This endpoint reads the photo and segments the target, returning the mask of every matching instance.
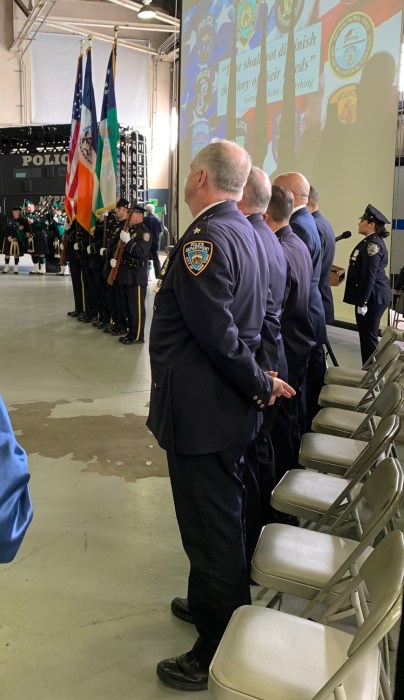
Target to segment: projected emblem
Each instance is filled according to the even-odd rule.
[[[236,134],[235,139],[236,143],[242,147],[246,147],[246,142],[248,130],[248,122],[242,119],[236,119]]]
[[[259,0],[236,0],[236,30],[237,36],[242,44],[246,45],[249,41],[254,31],[259,10],[260,2]]]
[[[206,146],[207,146],[210,140],[210,128],[208,120],[202,120],[193,125],[192,132],[192,160],[196,155],[196,154]]]
[[[207,111],[210,103],[211,93],[211,74],[209,68],[204,68],[198,73],[196,80],[196,95],[195,112],[198,117],[203,117]]]
[[[89,124],[84,130],[81,138],[80,145],[80,151],[85,160],[91,165],[92,163],[92,136],[91,127]]]
[[[198,276],[208,265],[212,257],[213,249],[213,243],[209,241],[203,241],[199,240],[186,244],[183,248],[183,257],[187,268],[194,276]]]
[[[337,25],[330,42],[329,51],[329,62],[334,74],[341,78],[348,78],[361,71],[372,53],[374,43],[375,27],[370,17],[363,13],[358,12],[349,15]]]
[[[341,124],[355,124],[357,117],[357,86],[354,84],[343,87],[337,90],[330,98],[330,103],[337,105],[338,119]]]
[[[291,23],[296,24],[300,17],[304,6],[304,0],[276,0],[275,17],[277,28],[282,32],[288,32]]]
[[[198,27],[198,37],[197,41],[198,45],[198,53],[199,61],[202,65],[207,63],[212,54],[213,46],[214,18],[213,15],[208,15],[203,18]]]

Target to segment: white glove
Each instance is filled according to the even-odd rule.
[[[129,232],[123,231],[121,231],[120,236],[120,240],[124,242],[125,244],[129,242],[130,238],[130,236]]]
[[[368,310],[366,305],[365,305],[361,307],[358,306],[357,309],[357,314],[363,316],[367,313],[367,309]]]
[[[102,247],[99,252],[100,256],[102,256],[103,257],[106,250],[106,248]]]
[[[115,268],[117,263],[117,260],[113,258],[110,260],[110,264],[112,268]]]
[[[74,243],[74,247],[73,245],[74,250],[78,251],[79,249],[79,245],[78,243]]]
[[[62,242],[60,245],[60,250],[63,251],[64,250],[64,246]]]
[[[91,254],[91,245],[87,246],[87,253],[90,254]]]

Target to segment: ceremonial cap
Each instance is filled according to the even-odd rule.
[[[58,203],[56,202],[52,204],[52,208],[55,209],[59,209],[60,207]]]
[[[15,210],[21,211],[22,207],[20,205],[16,205],[11,207],[11,211],[17,211]]]
[[[132,212],[134,212],[145,213],[146,211],[144,207],[140,204],[139,204],[135,201],[133,201],[130,208],[131,208]]]
[[[129,202],[128,200],[124,198],[120,198],[117,203],[116,205],[117,209],[118,207],[122,207],[129,208]]]
[[[370,204],[368,204],[363,215],[360,218],[380,225],[389,224],[390,222],[377,208]]]

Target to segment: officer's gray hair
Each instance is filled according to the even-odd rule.
[[[271,198],[271,184],[268,175],[262,170],[256,166],[252,166],[245,186],[243,192],[243,203],[248,213],[265,213]]]
[[[216,191],[223,194],[223,198],[238,201],[241,199],[243,189],[251,169],[251,158],[245,149],[234,142],[222,139],[213,141],[196,155],[194,159],[194,167],[197,169],[206,169],[210,185]]]
[[[320,194],[318,190],[314,187],[311,184],[310,187],[308,199],[308,203],[316,206],[319,204]]]
[[[288,188],[278,185],[273,185],[272,190],[272,197],[267,209],[267,212],[273,221],[277,223],[281,223],[286,220],[289,220],[294,207],[294,202],[293,193]]]

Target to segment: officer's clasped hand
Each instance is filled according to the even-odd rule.
[[[125,231],[121,231],[120,236],[121,241],[125,243],[125,244],[129,242],[130,238],[130,234],[129,233]]]
[[[112,268],[115,268],[117,263],[117,260],[113,258],[110,260],[110,264]]]
[[[99,252],[100,256],[102,256],[103,257],[106,250],[106,248],[102,247]]]
[[[77,250],[75,251],[79,250],[79,245],[77,242],[73,244],[75,245],[73,246],[74,250]]]
[[[87,246],[87,253],[90,254],[91,252],[91,246],[89,246],[91,245]]]
[[[357,314],[363,316],[367,313],[367,305],[361,307],[357,307]]]

